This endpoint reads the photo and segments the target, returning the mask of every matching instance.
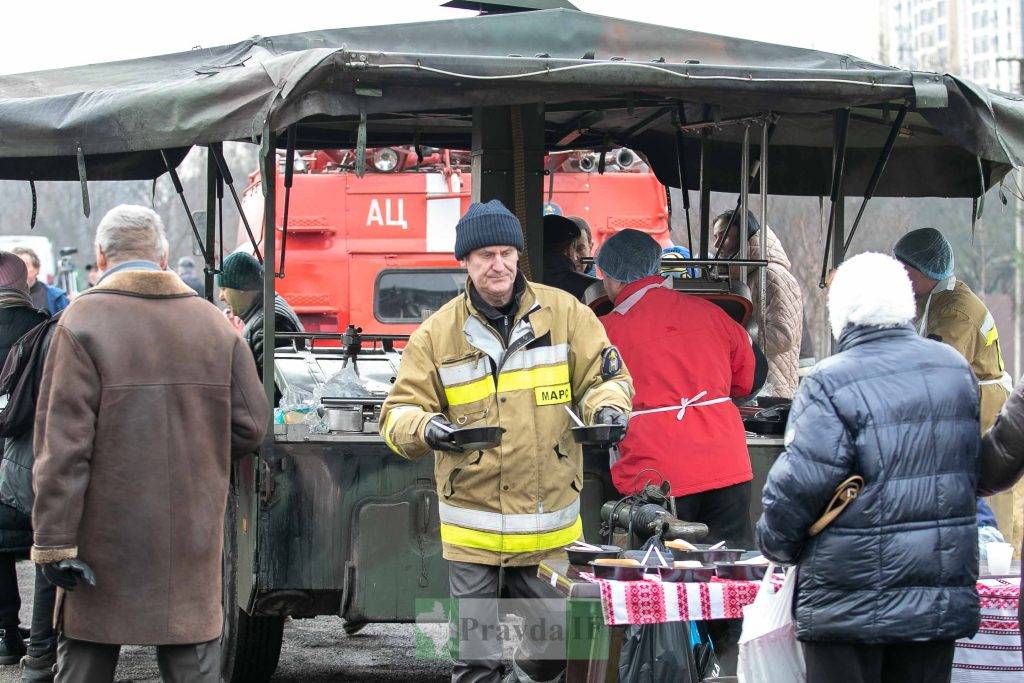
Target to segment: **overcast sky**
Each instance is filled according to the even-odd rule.
[[[4,3],[3,39],[0,43],[0,73],[13,73],[153,55],[237,42],[254,35],[272,35],[316,29],[416,21],[472,15],[468,12],[440,7],[444,0],[241,0],[233,3],[210,0],[93,0],[86,2],[33,0]],[[776,0],[767,3],[750,0],[572,0],[580,9],[594,13],[739,37],[850,54],[876,61],[878,46],[877,0]]]

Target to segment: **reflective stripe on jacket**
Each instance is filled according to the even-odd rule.
[[[631,379],[624,366],[602,377],[602,354],[610,345],[603,328],[591,310],[563,291],[529,282],[522,296],[507,347],[473,306],[467,293],[462,293],[425,321],[410,339],[404,351],[398,377],[381,413],[381,435],[397,454],[414,460],[430,451],[423,438],[424,427],[431,418],[441,413],[458,427],[497,426],[505,428],[502,445],[489,450],[463,453],[436,452],[435,474],[445,559],[512,566],[530,565],[561,552],[561,547],[582,536],[578,497],[582,486],[582,450],[572,439],[566,407],[573,407],[587,424],[601,406],[615,407],[629,414],[633,391]]]

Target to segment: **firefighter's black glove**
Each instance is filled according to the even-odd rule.
[[[628,418],[623,412],[616,408],[610,407],[602,407],[597,410],[594,417],[594,425],[615,425],[622,426],[624,430],[628,428]]]
[[[96,586],[96,578],[91,568],[83,561],[79,559],[65,559],[57,562],[41,564],[42,573],[51,584],[72,592],[77,586],[80,580],[90,586]]]
[[[424,438],[428,446],[432,449],[438,451],[444,451],[460,453],[464,452],[463,447],[455,443],[451,431],[455,429],[454,425],[443,417],[437,416],[427,422],[424,431]]]

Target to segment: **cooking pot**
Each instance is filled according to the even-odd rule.
[[[329,431],[336,432],[362,432],[364,425],[362,406],[347,406],[345,407],[324,407],[319,409],[318,413],[324,421]]]

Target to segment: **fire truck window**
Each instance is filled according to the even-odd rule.
[[[408,323],[422,322],[447,302],[462,292],[465,285],[466,271],[454,270],[390,270],[381,272],[377,280],[375,292],[375,316],[379,322]]]

